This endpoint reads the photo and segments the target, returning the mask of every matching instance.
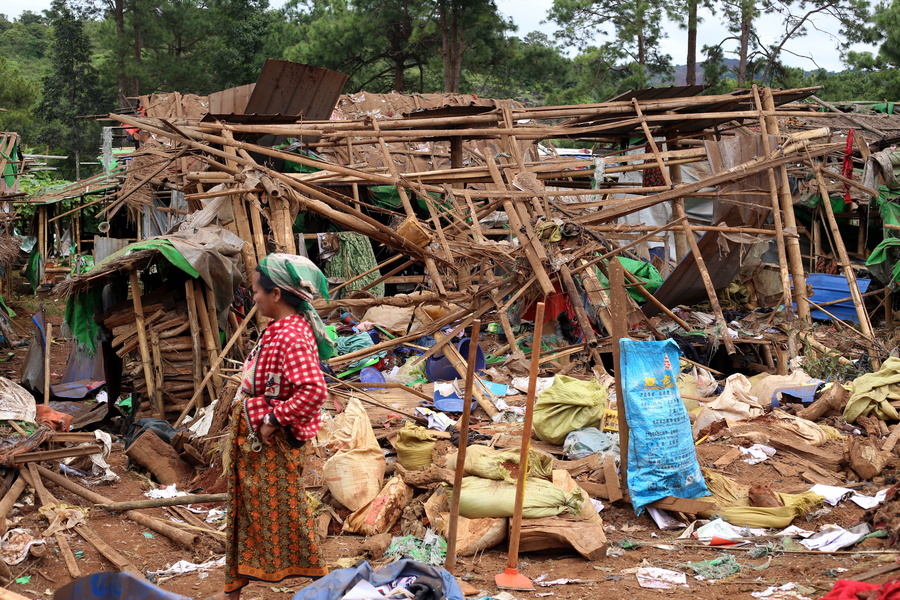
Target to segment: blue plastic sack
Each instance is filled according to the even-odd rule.
[[[620,342],[624,403],[627,421],[630,429],[627,473],[629,494],[636,514],[640,515],[646,505],[668,496],[695,498],[710,495],[697,460],[689,416],[682,401],[676,384],[679,374],[680,351],[674,340],[656,341],[637,341],[623,338]]]
[[[100,572],[81,577],[71,582],[54,592],[53,600],[191,600],[187,597],[163,590],[144,579],[127,572]]]

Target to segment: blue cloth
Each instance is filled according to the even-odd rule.
[[[454,577],[445,569],[429,566],[411,559],[401,559],[374,571],[368,563],[364,561],[351,568],[335,570],[328,575],[312,583],[293,596],[292,600],[339,600],[354,586],[361,580],[366,580],[376,587],[388,584],[402,577],[415,576],[417,580],[429,583],[433,588],[442,587],[438,592],[447,600],[465,600],[462,592]]]

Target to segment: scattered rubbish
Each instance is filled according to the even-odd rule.
[[[711,560],[690,563],[686,566],[691,569],[698,575],[706,579],[715,580],[725,579],[737,573],[739,573],[742,567],[730,554],[724,554],[719,557]]]
[[[636,576],[640,586],[644,588],[667,590],[675,586],[688,587],[685,573],[659,568],[647,567],[637,569]]]

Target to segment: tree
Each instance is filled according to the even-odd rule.
[[[109,112],[112,101],[100,84],[99,74],[91,63],[92,47],[84,31],[82,21],[63,0],[53,0],[51,23],[53,29],[50,53],[51,70],[42,80],[42,98],[35,115],[42,120],[42,128],[38,136],[39,141],[61,149],[70,154],[70,161],[74,161],[74,171],[76,178],[80,178],[79,155],[91,151],[96,151],[99,138],[97,124],[92,120],[79,117]]]
[[[504,37],[506,32],[514,29],[513,24],[499,13],[494,0],[435,0],[435,17],[434,21],[437,25],[441,43],[439,51],[442,58],[444,93],[459,93],[465,57],[473,52],[478,45],[483,46]]]
[[[605,2],[594,0],[554,0],[547,17],[561,27],[558,35],[579,47],[586,48],[598,34],[613,38],[603,45],[605,56],[617,58],[616,64],[636,63],[640,69],[630,69],[633,74],[641,70],[647,79],[654,75],[665,74],[671,69],[671,57],[660,53],[659,43],[666,35],[662,28],[664,16],[676,16],[674,4],[644,0],[612,0]]]
[[[306,0],[288,5],[292,11],[289,15],[297,29],[297,42],[284,53],[287,59],[334,69],[350,76],[347,89],[358,90],[367,89],[377,93],[395,91],[423,91],[423,72],[430,56],[436,53],[436,38],[423,30],[426,25],[427,4],[419,0]]]

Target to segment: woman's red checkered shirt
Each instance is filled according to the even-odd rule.
[[[242,390],[247,397],[247,412],[252,430],[258,432],[266,413],[272,412],[279,423],[285,427],[299,440],[308,440],[315,436],[321,425],[320,409],[327,396],[327,388],[320,366],[315,338],[310,325],[304,317],[298,314],[288,316],[270,324],[264,332],[260,342],[245,363]]]

